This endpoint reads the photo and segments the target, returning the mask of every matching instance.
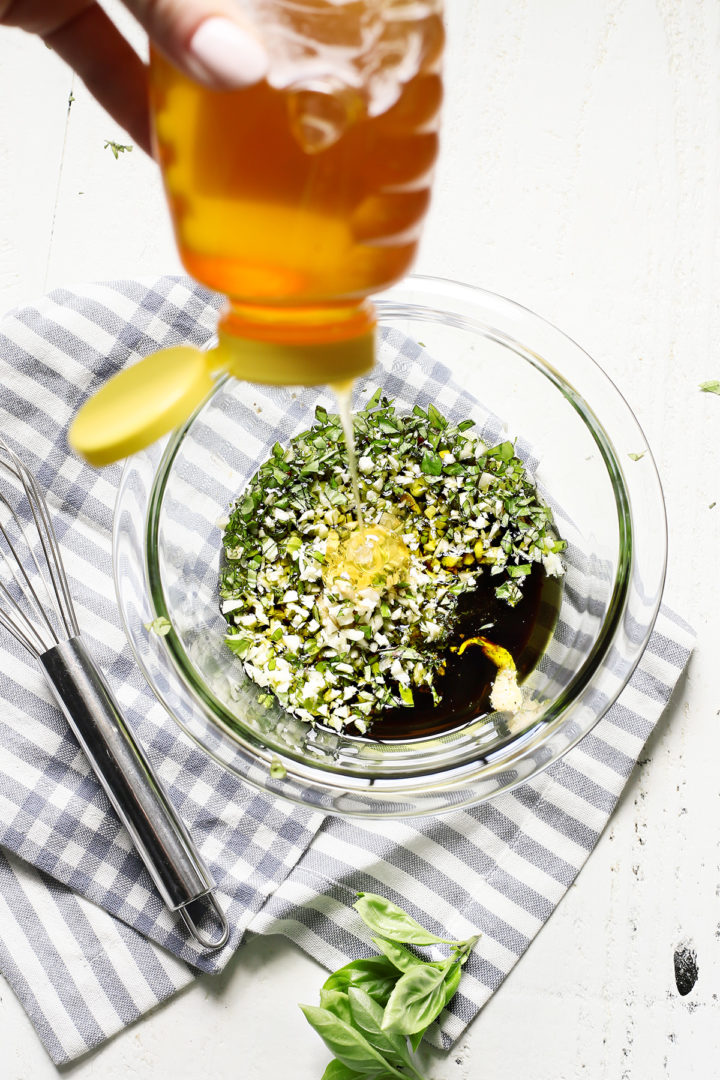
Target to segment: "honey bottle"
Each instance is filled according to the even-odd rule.
[[[185,419],[209,392],[219,372],[259,383],[310,385],[343,382],[368,372],[374,364],[374,312],[370,297],[402,278],[413,261],[428,204],[432,171],[437,153],[443,41],[441,0],[254,0],[246,5],[246,16],[255,20],[271,61],[266,79],[252,87],[216,92],[193,82],[156,51],[151,51],[151,110],[156,148],[182,263],[193,279],[228,297],[219,319],[217,348],[205,353],[188,347],[162,350],[113,377],[80,411],[70,431],[70,444],[90,462],[102,465],[138,450]]]

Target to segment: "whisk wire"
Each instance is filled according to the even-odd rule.
[[[20,628],[8,618],[0,606],[0,624],[11,633],[13,637],[35,657],[38,658],[39,654],[38,647],[29,640]]]
[[[34,643],[33,652],[38,655],[45,651],[48,646],[39,632],[37,627],[30,619],[4,584],[0,583],[0,600],[4,597],[8,608],[4,609],[0,606],[0,611],[5,622],[10,626],[14,624],[18,632],[23,635],[23,640],[27,637]]]
[[[44,623],[49,634],[51,644],[57,643],[58,638],[53,626],[32,582],[23,561],[19,556],[11,538],[1,521],[0,530],[12,559],[9,558],[6,551],[0,548],[0,558],[15,586],[17,591],[40,623]],[[30,630],[31,634],[40,642],[39,651],[43,651],[48,647],[39,627],[33,624],[17,600],[4,583],[0,582],[0,588],[7,602],[15,613]],[[37,579],[41,582],[49,604],[53,603],[45,579],[39,567],[38,561],[25,533],[21,531],[23,541],[35,568]],[[20,531],[20,524],[4,496],[0,495],[0,503],[9,509],[16,527]]]
[[[0,564],[6,568],[15,587],[16,595],[0,580],[0,621],[27,650],[37,657],[62,640],[80,634],[60,553],[59,546],[46,503],[33,476],[10,448],[0,438],[0,464],[21,486],[33,520],[24,525],[6,497],[0,492],[0,506],[6,509],[35,571],[28,572],[27,560],[19,556],[17,545],[1,520],[0,531],[6,548],[0,547]],[[40,561],[28,529],[33,523],[42,554]],[[47,600],[45,604],[41,598],[41,592]]]
[[[15,460],[20,471],[21,479],[33,516],[56,599],[58,612],[67,636],[71,637],[80,633],[61,555],[59,545],[45,499],[40,490],[34,477],[19,459],[15,455]]]

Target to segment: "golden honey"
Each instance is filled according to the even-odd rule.
[[[368,331],[373,314],[361,301],[403,277],[413,260],[429,199],[431,174],[438,146],[437,126],[442,90],[438,68],[443,42],[442,21],[437,13],[426,20],[424,53],[412,78],[402,84],[395,104],[378,115],[371,115],[361,95],[345,87],[335,92],[305,86],[280,89],[265,81],[250,88],[229,92],[212,91],[189,80],[156,51],[151,56],[151,100],[156,145],[182,262],[194,279],[228,296],[232,306],[230,331],[238,336],[294,344],[329,343]]]

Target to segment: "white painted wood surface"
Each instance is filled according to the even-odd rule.
[[[450,1056],[429,1055],[428,1073],[435,1078],[506,1077],[707,1080],[720,1074],[720,691],[717,678],[720,632],[720,398],[698,392],[699,381],[720,377],[720,5],[712,0],[448,0],[450,35],[443,154],[418,270],[468,281],[511,297],[549,318],[582,344],[613,377],[636,411],[655,453],[666,491],[671,539],[670,585],[673,602],[700,633],[696,655],[595,853],[547,927]],[[37,41],[6,30],[0,42],[0,311],[69,281],[169,272],[178,267],[155,167],[138,150],[114,160],[104,140],[128,141],[60,62]],[[221,978],[200,980],[179,997],[63,1073],[75,1080],[235,1078],[319,1078],[328,1056],[295,1007],[298,1000],[314,1000],[323,975],[317,966],[284,941],[268,940],[245,946]],[[0,1077],[4,1080],[46,1080],[56,1074],[11,990],[0,980]],[[690,996],[680,999],[673,978],[673,950],[687,940],[697,949],[701,976]]]

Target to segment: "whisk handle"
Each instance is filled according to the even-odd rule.
[[[183,822],[173,807],[144,751],[128,726],[106,680],[80,638],[74,637],[47,650],[40,658],[57,700],[116,812],[130,834],[135,846],[166,905],[172,910],[179,909],[188,928],[205,947],[217,948],[227,940],[227,925],[216,903],[211,904],[223,931],[223,938],[211,942],[198,930],[186,906],[210,893],[215,884]]]

